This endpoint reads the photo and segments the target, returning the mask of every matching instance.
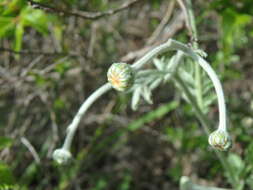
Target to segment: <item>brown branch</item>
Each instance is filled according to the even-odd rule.
[[[177,32],[183,28],[184,24],[184,15],[182,11],[178,13],[177,13],[175,17],[171,23],[167,26],[159,37],[160,40],[155,42],[152,44],[144,47],[138,50],[130,52],[121,58],[121,61],[125,62],[129,62],[134,60],[142,56],[153,48],[165,42],[170,38],[174,36]]]
[[[160,33],[161,33],[165,26],[168,22],[173,12],[174,7],[175,3],[175,1],[173,0],[171,1],[170,1],[165,14],[163,17],[163,18],[158,26],[152,34],[147,41],[147,45],[153,44],[157,39],[158,38]]]
[[[183,0],[177,0],[177,2],[179,5],[184,14],[185,20],[185,24],[187,29],[189,33],[189,37],[190,35],[192,38],[193,33],[192,29],[190,25],[189,20],[190,20],[189,17],[186,6],[185,5]]]
[[[24,50],[16,51],[9,48],[0,47],[0,52],[6,52],[14,54],[21,54],[21,55],[23,54],[36,55],[53,56],[65,56],[78,57],[83,56],[76,53],[70,52],[72,53],[64,52],[48,52],[38,51]]]
[[[51,11],[56,13],[60,15],[66,15],[78,17],[85,19],[98,19],[105,16],[109,16],[115,14],[128,8],[132,6],[142,0],[135,0],[127,1],[120,6],[120,7],[102,12],[90,12],[77,10],[73,10],[69,11],[65,9],[61,9],[53,7],[52,6],[37,2],[36,2],[32,0],[27,0],[32,7],[35,8],[42,9],[46,11]]]
[[[27,138],[23,137],[21,137],[21,141],[24,145],[24,146],[28,147],[27,148],[30,152],[34,159],[37,164],[40,164],[41,160],[38,154],[33,145],[29,142]]]

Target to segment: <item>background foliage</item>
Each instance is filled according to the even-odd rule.
[[[130,109],[130,95],[111,92],[93,106],[79,127],[72,151],[76,159],[69,166],[63,167],[56,165],[51,158],[53,149],[59,146],[65,135],[65,130],[83,100],[94,90],[106,81],[106,70],[113,62],[124,61],[131,63],[149,49],[170,37],[187,43],[190,39],[182,18],[181,8],[175,3],[171,16],[163,27],[158,36],[152,43],[148,43],[153,32],[164,18],[172,1],[158,0],[147,1],[143,0],[116,14],[95,19],[86,19],[53,11],[30,4],[25,0],[0,0],[0,155],[0,189],[8,188],[31,189],[89,189],[93,190],[114,189],[121,190],[136,189],[178,189],[179,178],[184,175],[189,176],[197,183],[230,188],[226,173],[208,145],[207,139],[190,105],[180,97],[180,92],[171,83],[162,85],[153,95],[154,105],[147,105],[144,101],[135,112]],[[241,182],[241,189],[253,189],[253,156],[252,127],[253,95],[252,80],[253,8],[251,0],[215,0],[205,1],[195,0],[193,6],[196,17],[200,47],[209,54],[208,59],[219,75],[223,83],[229,112],[230,131],[234,142],[233,148],[226,155],[236,176]],[[42,0],[37,2],[64,10],[95,11],[105,11],[121,6],[125,1],[100,0],[84,1],[69,0],[59,1],[50,1]],[[202,85],[207,88],[203,93],[205,111],[208,117],[217,123],[217,107],[208,79],[203,75]],[[196,88],[193,77],[189,82],[193,90]],[[189,70],[186,65],[181,71],[187,74]]]

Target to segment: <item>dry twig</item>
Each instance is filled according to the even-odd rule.
[[[121,58],[121,61],[125,62],[129,62],[144,55],[146,53],[153,48],[163,43],[176,34],[179,30],[183,28],[184,24],[184,16],[182,11],[178,13],[177,13],[175,17],[171,23],[165,28],[163,33],[161,35],[160,40],[153,44],[149,46],[144,46],[143,48],[136,51],[134,51],[130,52]]]
[[[176,1],[172,0],[169,4],[166,11],[165,15],[164,15],[162,20],[156,29],[152,34],[148,40],[147,43],[147,45],[150,45],[156,41],[159,36],[160,32],[161,33],[165,26],[168,22],[171,17],[174,8],[175,2]]]
[[[193,32],[191,27],[189,21],[187,10],[185,5],[183,1],[184,0],[177,0],[178,3],[180,7],[184,14],[185,20],[185,24],[187,28],[188,32],[189,30],[189,35],[192,36]]]
[[[36,162],[38,165],[40,162],[40,156],[39,158],[38,154],[35,149],[32,145],[25,137],[21,137],[21,141],[28,149],[30,151]]]
[[[46,11],[49,11],[54,12],[60,15],[66,15],[78,17],[85,19],[98,19],[105,16],[109,16],[115,14],[128,8],[132,6],[142,0],[137,0],[127,1],[120,6],[120,7],[102,12],[89,12],[77,10],[72,10],[70,11],[63,9],[56,8],[42,3],[36,2],[32,0],[27,0],[30,4],[32,6],[35,8],[42,9]]]
[[[24,50],[16,51],[12,49],[3,47],[0,47],[0,52],[3,51],[1,52],[6,52],[14,54],[23,54],[36,55],[53,56],[63,56],[78,57],[83,55],[76,54],[78,53],[70,52],[48,52],[40,51]]]

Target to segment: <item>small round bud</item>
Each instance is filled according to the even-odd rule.
[[[216,149],[220,150],[221,151],[225,151],[229,149],[232,143],[231,144],[231,139],[229,135],[226,131],[221,130],[217,130],[215,131],[209,135],[209,144]]]
[[[57,163],[61,164],[65,164],[71,160],[72,156],[70,152],[69,151],[62,148],[58,149],[56,149],[53,153],[53,158]]]
[[[115,89],[119,91],[125,91],[132,87],[134,80],[134,74],[133,70],[129,64],[123,63],[115,63],[113,64],[112,64],[107,73],[107,77],[109,82],[112,86]]]

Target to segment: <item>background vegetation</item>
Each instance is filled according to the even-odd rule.
[[[207,138],[190,105],[180,98],[180,93],[172,84],[165,84],[153,94],[154,104],[150,106],[143,102],[137,111],[132,111],[129,106],[130,94],[110,92],[92,107],[80,125],[72,149],[75,160],[68,166],[59,166],[51,160],[53,150],[62,144],[65,134],[65,130],[80,105],[89,94],[106,81],[106,73],[111,63],[121,61],[132,63],[150,49],[172,37],[186,43],[190,42],[189,32],[185,26],[184,14],[177,1],[155,0],[136,0],[132,3],[124,0],[94,0],[90,1],[66,0],[61,1],[53,0],[30,1],[22,0],[0,0],[0,182],[0,189],[8,188],[13,189],[87,189],[94,190],[115,189],[119,190],[168,189],[178,189],[180,176],[188,176],[195,182],[199,184],[231,188],[227,175],[207,142]],[[253,41],[253,8],[251,0],[194,0],[193,5],[199,39],[198,42],[201,48],[209,54],[208,59],[219,75],[224,87],[228,109],[229,130],[234,142],[232,149],[225,154],[233,172],[240,183],[241,189],[253,189],[253,149],[252,134],[253,88],[252,84],[253,76],[252,55]],[[217,104],[212,97],[204,100],[204,111],[210,119],[217,123]],[[215,91],[208,91],[208,96],[213,95]],[[209,80],[204,77],[203,85]]]

